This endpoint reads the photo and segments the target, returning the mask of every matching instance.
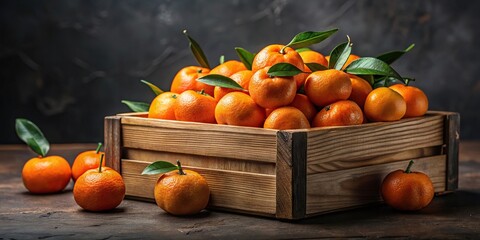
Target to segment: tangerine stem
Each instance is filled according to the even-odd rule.
[[[101,173],[102,167],[103,162],[104,154],[101,154],[99,166],[99,171],[97,172]]]
[[[177,160],[177,163],[180,176],[181,175],[186,175],[184,171],[183,170],[183,169],[179,160]]]
[[[97,147],[96,150],[96,154],[98,154],[100,150],[101,146],[102,148],[102,144],[103,143],[99,142]]]
[[[410,161],[405,171],[405,173],[410,173],[411,172],[410,169],[414,162],[415,161],[411,160]]]
[[[285,50],[287,46],[288,48],[288,45],[286,45],[280,49],[280,52],[281,54],[285,54]]]

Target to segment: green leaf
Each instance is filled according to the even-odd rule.
[[[157,95],[158,95],[164,92],[164,91],[160,89],[160,88],[153,84],[145,80],[142,80],[140,81],[150,87],[151,90]]]
[[[307,51],[311,51],[311,49],[309,48],[305,48],[307,47],[303,48],[296,49],[296,52],[300,53],[303,52]]]
[[[216,74],[210,74],[197,79],[196,80],[205,84],[213,86],[217,86],[225,88],[229,88],[233,89],[244,90],[239,84],[230,78],[222,75]]]
[[[197,61],[202,67],[210,69],[210,64],[209,66],[208,60],[206,56],[198,43],[192,38],[188,35],[187,30],[183,30],[183,34],[188,38],[189,42],[189,46],[193,54]]]
[[[165,173],[173,171],[178,169],[178,166],[175,165],[169,162],[163,161],[157,161],[155,162],[150,164],[143,170],[141,174],[144,175],[152,175]]]
[[[298,74],[303,73],[303,71],[299,69],[295,66],[289,63],[278,63],[269,68],[269,69],[267,73],[270,76],[285,77],[289,77],[294,76]]]
[[[345,72],[352,74],[359,75],[377,75],[391,77],[403,81],[403,78],[390,66],[386,63],[378,59],[370,57],[364,57],[356,60],[351,63],[345,68]]]
[[[352,47],[349,36],[347,34],[347,42],[341,44],[337,46],[331,51],[330,55],[329,64],[328,68],[331,69],[341,70],[348,59],[350,55]]]
[[[390,65],[391,64],[395,61],[401,57],[406,53],[410,51],[410,50],[414,48],[415,44],[411,44],[407,49],[398,51],[393,51],[382,54],[376,57],[377,59],[381,60]]]
[[[143,102],[139,102],[124,100],[121,101],[121,102],[128,106],[133,112],[148,112],[149,110],[150,104]]]
[[[36,153],[44,157],[46,156],[50,148],[50,144],[41,131],[34,123],[26,119],[18,118],[17,117],[15,125],[16,132],[19,138],[23,141]]]
[[[252,69],[252,63],[255,56],[256,55],[240,47],[236,47],[235,50],[240,59],[247,69],[250,70]]]
[[[225,56],[223,55],[221,55],[219,59],[219,64],[223,64],[225,61]]]
[[[327,70],[328,68],[320,64],[316,63],[305,63],[306,66],[307,64],[307,66],[312,72],[319,71]]]
[[[319,43],[326,39],[338,31],[338,29],[332,29],[327,31],[319,32],[308,31],[306,32],[302,32],[296,35],[286,46],[290,47],[295,49],[308,47],[308,46]]]
[[[373,86],[373,85],[375,81],[375,79],[373,75],[359,75],[357,76],[365,80],[371,85]]]

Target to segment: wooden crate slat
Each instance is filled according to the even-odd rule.
[[[443,136],[444,116],[429,116],[429,117],[410,119],[392,123],[366,125],[358,128],[337,128],[308,132],[307,165],[314,164],[320,164],[347,159],[354,161],[368,157],[373,157],[405,150],[442,145],[444,140]]]
[[[140,159],[145,162],[164,161],[168,161],[175,164],[178,159],[183,165],[194,167],[198,167],[215,169],[247,172],[265,174],[275,175],[275,163],[254,161],[221,157],[204,156],[194,155],[183,153],[164,152],[148,150],[128,148],[124,148],[123,153],[123,157],[127,159]]]
[[[319,164],[309,164],[307,170],[307,174],[312,174],[324,172],[334,171],[340,169],[349,169],[359,167],[379,164],[400,161],[407,159],[415,159],[437,155],[442,153],[443,144],[439,146],[428,147],[413,149],[405,150],[387,154],[380,155],[372,157],[368,156],[364,157],[360,156],[356,158],[349,158],[341,159],[334,161],[327,162]]]
[[[170,152],[188,153],[194,155],[223,157],[275,163],[276,159],[276,132],[272,135],[260,134],[249,134],[238,132],[229,132],[213,131],[194,129],[178,129],[159,127],[138,126],[123,124],[122,129],[123,143],[124,147]]]
[[[122,144],[121,133],[121,118],[117,116],[112,116],[110,117],[105,117],[104,122],[104,134],[105,164],[118,172],[121,172],[121,166],[120,162],[121,158],[121,148]]]
[[[384,177],[389,173],[395,170],[401,169],[405,169],[408,164],[409,160],[356,168],[309,175],[307,177],[307,204],[306,208],[307,214],[311,214],[331,211],[354,206],[359,206],[374,202],[377,202],[381,200],[379,188]],[[446,166],[446,155],[439,155],[420,159],[416,159],[411,171],[419,171],[428,174],[434,185],[436,193],[445,191]]]
[[[447,158],[447,168],[446,191],[452,191],[458,189],[458,160],[459,156],[460,122],[460,115],[457,113],[450,113],[446,116],[445,123],[445,137],[446,147],[445,147]]]
[[[204,176],[208,183],[211,190],[210,202],[210,206],[222,208],[237,209],[242,211],[257,212],[265,214],[275,214],[276,207],[275,203],[276,193],[275,175],[271,175],[209,169],[196,167],[184,166],[184,168],[193,170]],[[144,176],[140,174],[149,163],[136,160],[122,159],[123,176],[126,184],[127,195],[145,198],[153,199],[153,191],[158,175],[152,176]]]

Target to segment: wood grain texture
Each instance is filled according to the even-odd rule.
[[[429,114],[424,117],[405,119],[396,122],[382,123],[373,123],[360,126],[346,127],[339,127],[311,130],[308,133],[307,164],[308,172],[311,173],[318,171],[333,171],[341,169],[360,167],[379,163],[377,158],[378,156],[394,154],[407,150],[425,148],[443,145],[444,138],[444,115],[434,114]],[[396,161],[397,159],[388,157],[381,160],[390,161]]]
[[[277,145],[276,147],[277,151],[276,174],[276,217],[282,219],[291,219],[294,217],[293,208],[293,178],[292,145],[292,134],[284,131],[279,131],[277,134]]]
[[[445,126],[445,137],[447,162],[447,166],[446,191],[455,191],[458,187],[458,160],[459,156],[460,122],[460,115],[457,113],[451,113],[446,115]]]
[[[151,119],[132,117],[122,117],[122,128],[123,146],[129,148],[134,148],[168,152],[186,153],[196,155],[222,157],[275,163],[276,159],[276,131],[254,128],[241,127],[217,125],[197,123]]]
[[[225,170],[247,172],[265,174],[275,175],[275,163],[263,162],[238,159],[228,158],[222,157],[202,156],[183,153],[164,152],[148,150],[128,148],[123,148],[123,157],[129,159],[135,159],[147,162],[152,162],[161,160],[166,161],[174,162],[178,160],[184,165],[196,167]]]
[[[121,172],[121,166],[120,162],[121,156],[121,140],[122,142],[121,135],[121,118],[117,116],[113,116],[109,117],[105,117],[104,124],[104,140],[105,148],[104,146],[105,152],[105,164],[118,172]]]
[[[409,160],[391,163],[381,164],[350,169],[307,175],[307,201],[306,210],[307,214],[316,214],[341,210],[341,209],[354,207],[380,201],[381,199],[379,192],[379,188],[384,177],[389,173],[395,170],[404,169],[408,164]],[[446,155],[440,155],[424,158],[416,159],[412,171],[420,171],[429,175],[434,185],[436,192],[440,192],[445,191],[446,169]]]
[[[275,214],[275,176],[271,175],[221,170],[215,170],[188,166],[184,166],[185,169],[190,169],[196,171],[206,178],[211,191],[211,196],[209,206],[221,208],[227,208],[232,210],[237,209],[244,212],[257,213],[271,215]],[[131,196],[153,199],[153,191],[158,175],[150,176],[140,174],[149,163],[142,161],[126,159],[122,159],[122,173],[126,186],[126,195]]]

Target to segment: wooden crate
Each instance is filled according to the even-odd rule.
[[[282,219],[300,219],[324,213],[352,208],[380,201],[379,186],[385,175],[394,170],[405,168],[411,159],[416,160],[413,170],[426,172],[431,177],[437,194],[456,190],[458,183],[458,163],[459,117],[458,113],[442,112],[429,112],[423,117],[406,119],[387,123],[371,123],[358,126],[318,128],[284,131],[255,128],[150,119],[143,114],[122,114],[105,118],[105,144],[107,165],[119,171],[125,180],[127,197],[153,201],[153,188],[158,176],[141,175],[142,170],[150,163],[159,160],[174,162],[179,159],[186,168],[197,171],[206,178],[211,189],[210,208],[272,217]]]

